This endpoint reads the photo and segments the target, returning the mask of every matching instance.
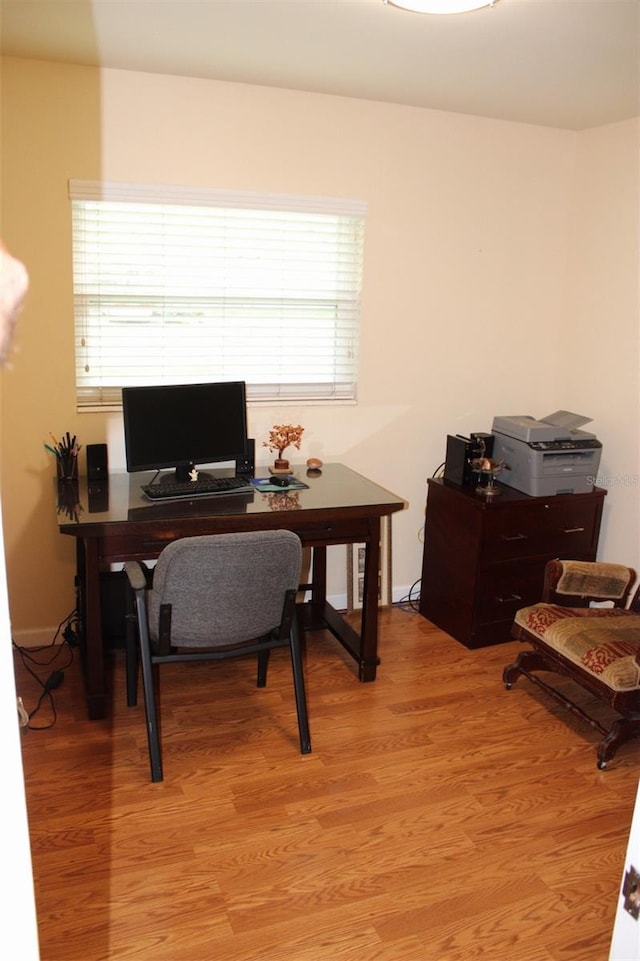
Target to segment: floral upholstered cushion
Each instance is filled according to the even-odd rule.
[[[640,651],[640,615],[618,608],[570,608],[552,604],[540,603],[517,611],[515,622],[521,628],[541,639],[549,646],[596,677],[610,688],[620,691],[640,689],[640,666],[635,660]]]

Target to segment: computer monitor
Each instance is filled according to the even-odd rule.
[[[174,469],[177,480],[188,480],[190,471],[197,466],[244,459],[247,441],[246,387],[243,381],[192,384],[124,387],[122,392],[126,462],[127,472],[150,470]]]

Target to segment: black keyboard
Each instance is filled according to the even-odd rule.
[[[252,486],[246,479],[238,477],[206,477],[194,481],[180,482],[172,480],[163,480],[157,483],[142,485],[141,489],[147,497],[153,501],[225,494],[241,493],[254,490]]]

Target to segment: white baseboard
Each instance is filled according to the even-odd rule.
[[[337,611],[346,611],[348,604],[347,593],[328,596],[327,600]],[[410,590],[410,586],[404,587],[392,587],[391,598],[393,604],[399,603],[406,598]]]

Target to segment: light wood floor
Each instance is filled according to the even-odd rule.
[[[377,682],[361,686],[338,645],[327,634],[308,635],[306,665],[313,754],[299,756],[287,656],[276,651],[266,691],[254,689],[253,662],[166,666],[163,688],[165,782],[155,785],[149,781],[143,708],[125,708],[122,655],[113,655],[114,716],[107,722],[86,721],[77,663],[69,669],[55,696],[58,718],[53,729],[24,733],[23,747],[43,961],[529,961],[606,961],[609,947],[639,771],[640,741],[625,745],[605,772],[596,770],[595,735],[522,678],[510,693],[501,685],[501,671],[521,647],[515,643],[470,652],[414,613],[396,609],[381,613],[381,665]],[[18,689],[30,709],[35,703],[35,687],[18,663]]]

